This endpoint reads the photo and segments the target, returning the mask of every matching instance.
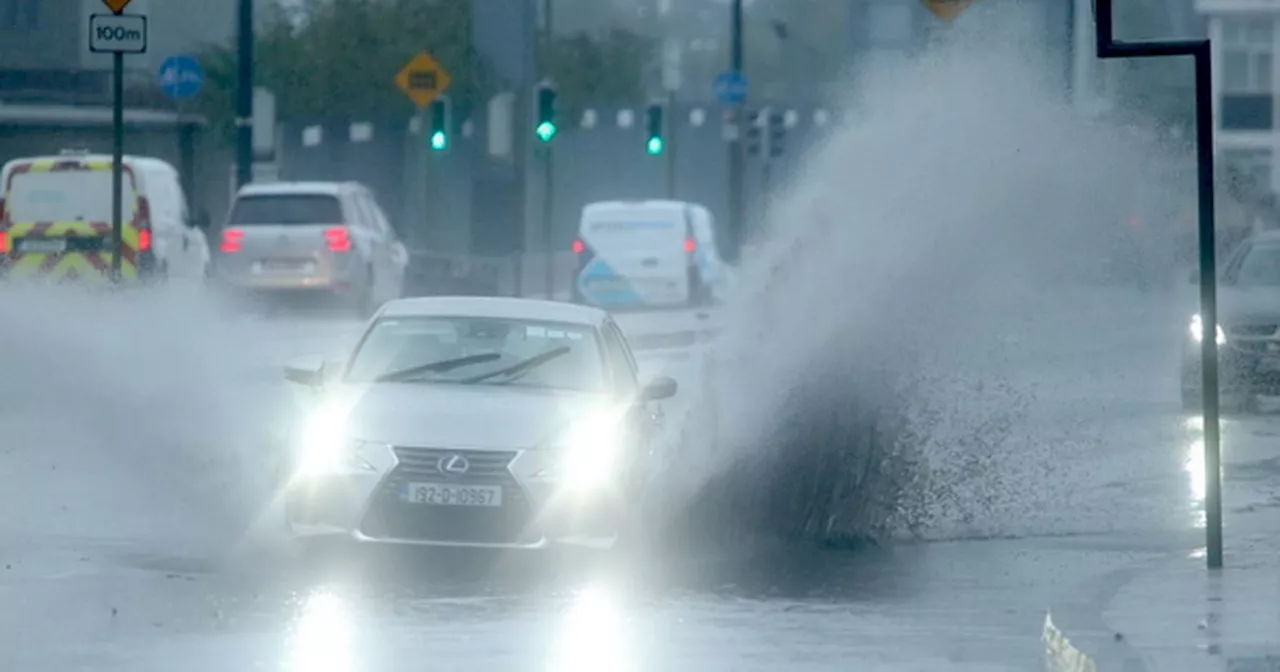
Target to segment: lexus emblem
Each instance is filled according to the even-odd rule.
[[[465,475],[468,471],[470,466],[468,461],[465,457],[455,454],[440,458],[437,465],[438,470],[444,474],[458,476]]]

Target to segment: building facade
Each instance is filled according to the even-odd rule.
[[[1280,87],[1280,32],[1276,29],[1280,14],[1280,0],[1197,0],[1197,10],[1207,17],[1212,50],[1215,144],[1219,164],[1250,178],[1253,183],[1270,191],[1280,191],[1280,171],[1275,170],[1275,158],[1280,147],[1275,96]]]

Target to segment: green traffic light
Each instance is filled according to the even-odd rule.
[[[430,145],[433,150],[437,151],[441,151],[447,148],[447,137],[443,131],[437,131],[430,137]]]
[[[647,150],[649,154],[657,155],[662,153],[664,146],[663,138],[657,137],[652,137],[648,139]]]
[[[541,141],[546,142],[550,142],[557,132],[556,126],[552,123],[548,121],[544,121],[535,128],[535,132]]]

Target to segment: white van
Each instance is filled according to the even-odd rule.
[[[0,168],[0,276],[12,280],[41,280],[95,282],[108,280],[115,252],[112,248],[112,157],[68,149],[58,155],[13,159]],[[166,280],[178,278],[204,281],[210,261],[209,247],[203,230],[208,224],[191,217],[177,170],[163,160],[125,155],[122,164],[122,200],[123,248],[121,271],[124,280]]]
[[[583,207],[578,236],[573,248],[578,258],[578,270],[574,285],[574,295],[577,302],[615,309],[707,304],[719,298],[723,264],[715,242],[713,215],[703,206],[683,201],[650,200],[594,202]]]

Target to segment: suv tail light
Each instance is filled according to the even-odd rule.
[[[231,228],[222,230],[220,246],[219,248],[222,253],[230,254],[237,253],[241,251],[244,235],[244,230],[236,228]]]
[[[152,236],[149,203],[146,197],[138,197],[136,219],[133,225],[139,230],[138,243],[138,250],[141,252],[150,250],[152,246]]]
[[[346,227],[333,227],[325,230],[324,235],[328,249],[334,252],[346,252],[352,250],[352,240],[350,236],[350,230]]]

